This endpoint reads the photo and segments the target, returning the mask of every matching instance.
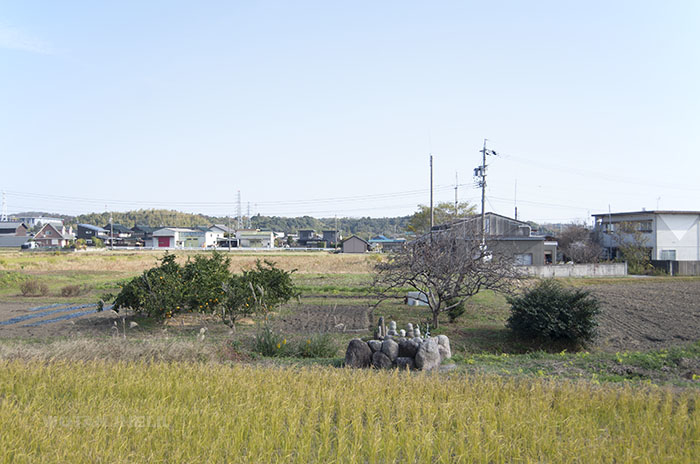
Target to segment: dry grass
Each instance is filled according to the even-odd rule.
[[[697,462],[700,458],[700,410],[695,406],[700,398],[696,391],[675,392],[657,388],[641,389],[536,380],[514,380],[490,376],[447,376],[322,368],[288,368],[176,363],[139,363],[71,362],[37,363],[0,361],[0,445],[2,462],[80,463],[85,462],[300,462],[371,462],[449,463],[458,462],[583,462]]]
[[[101,252],[49,253],[33,253],[14,251],[0,251],[0,270],[16,271],[21,270],[31,273],[54,271],[114,271],[122,273],[138,273],[155,265],[164,254],[163,252],[146,250],[134,251],[112,251],[106,250]],[[346,254],[336,254],[324,252],[236,252],[229,253],[232,262],[231,269],[235,272],[253,267],[257,259],[275,261],[280,268],[287,270],[297,269],[298,273],[327,274],[360,274],[370,272],[370,255]],[[204,252],[198,251],[176,253],[179,262],[184,262],[188,257]]]
[[[131,337],[124,339],[118,333],[115,337],[95,338],[82,337],[45,341],[38,343],[28,343],[22,340],[6,340],[0,343],[0,360],[47,361],[115,361],[162,361],[166,362],[191,361],[219,362],[227,358],[224,343],[218,344],[209,341],[203,342],[195,338],[161,337]],[[119,326],[119,333],[123,330]]]

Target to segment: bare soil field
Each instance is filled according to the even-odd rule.
[[[284,332],[308,333],[342,332],[364,332],[368,330],[370,325],[369,310],[367,306],[336,305],[332,306],[310,305],[289,305],[292,310],[275,318],[273,323],[276,328]]]
[[[596,347],[606,351],[640,351],[664,348],[694,341],[700,339],[700,280],[689,280],[675,281],[671,280],[647,282],[640,280],[639,282],[607,285],[597,285],[588,287],[602,302],[602,311]]]

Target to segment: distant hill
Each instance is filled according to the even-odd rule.
[[[216,223],[227,224],[228,218],[186,213],[172,210],[156,209],[143,209],[134,211],[112,213],[113,221],[128,227],[140,224],[156,227],[164,226],[181,227],[208,226]],[[366,239],[377,235],[396,236],[404,233],[410,216],[401,217],[373,218],[369,217],[359,218],[337,218],[337,223],[339,231],[346,237],[354,234]],[[285,217],[256,215],[250,219],[251,227],[289,233],[296,233],[300,230],[307,229],[313,229],[320,233],[323,230],[334,230],[336,222],[336,218],[316,218],[310,216],[294,217]],[[105,212],[70,216],[52,213],[31,213],[31,215],[40,215],[63,218],[66,224],[76,225],[82,223],[104,226],[109,223],[110,213]],[[231,218],[232,226],[235,226],[235,218]],[[22,213],[18,215],[30,215],[30,213]]]

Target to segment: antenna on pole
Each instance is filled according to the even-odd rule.
[[[2,210],[0,218],[0,221],[4,222],[8,221],[7,209],[6,194],[4,190],[2,192]]]

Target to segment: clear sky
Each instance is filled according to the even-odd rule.
[[[454,201],[455,172],[459,172],[459,199],[479,202],[472,176],[484,138],[502,156],[490,158],[486,209],[512,216],[516,195],[520,219],[548,222],[586,220],[590,213],[646,209],[700,209],[700,1],[437,1],[221,1],[98,1],[0,1],[0,188],[6,191],[8,212],[39,210],[72,214],[110,209],[163,208],[217,215],[236,214],[236,193],[240,190],[244,210],[267,215],[388,216],[409,214],[429,199],[428,155],[434,153],[436,200]]]

